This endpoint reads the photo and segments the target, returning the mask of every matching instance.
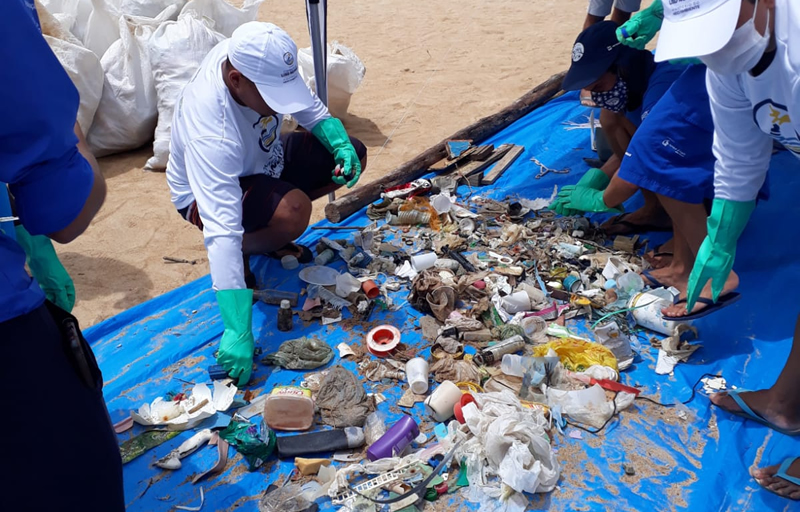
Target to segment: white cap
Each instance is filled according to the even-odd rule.
[[[669,60],[709,55],[721,49],[731,38],[736,28],[742,0],[663,0],[664,17],[657,44],[655,60],[659,62]]]
[[[274,24],[254,21],[243,24],[233,32],[228,49],[228,57],[232,65],[248,79],[256,84],[260,94],[268,106],[280,114],[291,114],[310,108],[315,102],[313,95],[300,76],[297,63],[297,46],[288,34]]]

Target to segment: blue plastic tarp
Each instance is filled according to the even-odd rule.
[[[784,458],[800,454],[800,442],[712,407],[700,392],[685,408],[664,408],[639,400],[596,437],[584,432],[581,440],[557,435],[554,443],[563,472],[558,488],[550,494],[531,496],[531,509],[561,511],[588,510],[700,510],[704,511],[763,510],[794,510],[792,503],[762,490],[749,476],[749,467],[780,463]],[[722,372],[729,385],[755,389],[771,386],[787,358],[800,302],[800,260],[795,250],[800,234],[800,201],[795,200],[800,186],[800,162],[784,151],[774,156],[771,169],[772,199],[759,205],[739,245],[735,268],[741,279],[742,301],[697,323],[703,347],[669,377],[654,374],[656,351],[646,343],[634,366],[623,374],[622,382],[642,387],[644,395],[668,404],[690,398],[692,386],[702,374]],[[159,396],[192,388],[187,382],[208,382],[207,368],[214,363],[214,352],[224,329],[207,276],[122,313],[86,330],[106,379],[104,391],[112,419],[117,421]],[[257,501],[270,482],[283,482],[293,468],[293,462],[272,460],[258,471],[250,473],[240,456],[233,457],[224,473],[192,486],[191,477],[214,466],[216,449],[205,449],[183,460],[183,468],[169,473],[151,465],[191,435],[188,431],[124,466],[126,500],[130,511],[172,510],[175,505],[198,506],[200,484],[205,490],[205,510],[258,510]],[[566,121],[586,123],[588,110],[579,106],[575,93],[555,99],[484,142],[521,144],[526,150],[493,186],[476,191],[496,199],[549,197],[554,187],[576,183],[584,171],[583,157],[592,156],[588,129],[567,129]],[[283,341],[308,334],[334,346],[364,339],[362,328],[343,329],[340,324],[303,328],[296,319],[294,331],[284,334],[276,329],[277,308],[260,303],[254,306],[254,335],[263,353],[274,352]],[[253,267],[263,286],[298,292],[303,286],[295,271],[283,271],[277,261],[257,258]],[[420,345],[419,314],[406,304],[398,313],[376,311],[370,319],[392,324],[401,330],[405,344]],[[268,392],[276,385],[299,384],[306,372],[271,369],[260,364],[249,388]],[[403,390],[364,382],[368,392],[382,391],[388,400],[379,407],[391,418],[399,417],[395,403]],[[441,500],[454,510],[477,510],[480,505],[468,503],[457,493]],[[322,236],[345,238],[342,232],[309,229],[300,241],[311,245]],[[539,168],[529,160],[534,156],[550,168],[571,169],[569,174],[550,174],[534,180]],[[367,225],[363,211],[347,220],[347,225]],[[411,412],[419,421],[425,417],[421,403]],[[625,476],[622,463],[634,466],[636,475]],[[393,295],[396,303],[405,301],[406,289]],[[319,501],[323,510],[334,509],[328,500]],[[342,362],[346,368],[356,372],[354,363]],[[121,442],[134,434],[120,434]]]

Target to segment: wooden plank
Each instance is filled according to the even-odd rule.
[[[522,153],[524,150],[524,146],[514,145],[505,155],[504,157],[485,173],[481,181],[481,185],[492,185]]]
[[[476,141],[484,140],[526,115],[561,93],[561,85],[566,71],[553,76],[524,95],[499,112],[483,118],[459,131],[421,153],[380,178],[358,187],[349,193],[326,205],[325,210],[326,217],[330,222],[339,223],[357,211],[379,198],[382,191],[387,188],[412,181],[427,173],[430,166],[447,156],[445,145],[447,140],[462,139],[470,139]]]
[[[472,161],[455,169],[454,173],[467,177],[483,171],[494,163],[501,159],[513,146],[512,144],[503,144],[493,151],[489,157],[482,161]]]

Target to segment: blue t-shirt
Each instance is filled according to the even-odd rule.
[[[16,213],[24,227],[33,235],[54,233],[68,226],[82,210],[92,188],[94,176],[90,165],[77,150],[77,138],[73,131],[79,104],[78,92],[41,34],[33,2],[22,0],[5,0],[0,2],[0,96],[0,182],[6,183],[15,200]],[[28,313],[41,305],[46,297],[35,281],[25,271],[25,252],[9,237],[0,233],[0,322]]]

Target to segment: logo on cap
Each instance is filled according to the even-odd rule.
[[[583,57],[584,53],[584,45],[580,42],[576,42],[572,50],[572,61],[577,62]]]
[[[294,57],[292,53],[290,52],[286,52],[283,57],[284,63],[288,66],[292,66],[294,63]]]

